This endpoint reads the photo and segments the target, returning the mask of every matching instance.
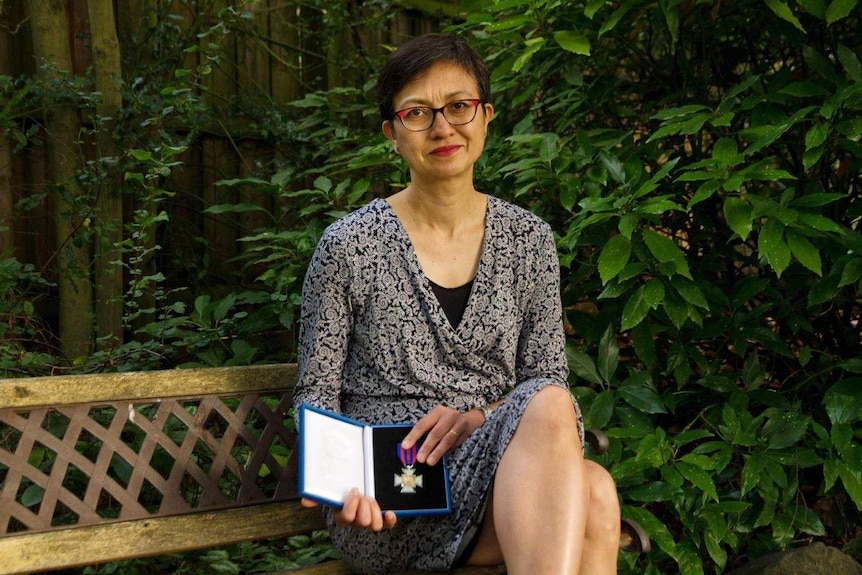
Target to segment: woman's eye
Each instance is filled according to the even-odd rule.
[[[407,111],[406,117],[419,118],[426,116],[428,113],[426,109],[422,108],[413,108]]]

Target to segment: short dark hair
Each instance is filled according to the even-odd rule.
[[[378,77],[377,93],[380,112],[383,120],[391,120],[395,117],[394,98],[406,85],[426,72],[437,62],[452,62],[460,66],[476,80],[479,90],[479,97],[484,104],[490,102],[490,74],[484,61],[472,47],[459,35],[448,33],[433,33],[416,37],[403,44],[389,55]]]

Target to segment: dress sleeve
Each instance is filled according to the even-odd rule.
[[[294,396],[294,404],[306,403],[338,413],[341,412],[340,395],[342,383],[342,374],[347,355],[352,323],[349,289],[351,275],[350,258],[341,257],[338,238],[329,233],[325,233],[314,253],[303,283],[298,359],[299,376]]]
[[[567,387],[568,368],[565,351],[565,338],[560,291],[560,274],[559,261],[553,236],[549,226],[544,226],[537,244],[533,246],[535,257],[531,272],[534,276],[531,293],[526,294],[526,311],[519,338],[516,361],[516,373],[517,383],[536,378],[545,378],[562,387]]]

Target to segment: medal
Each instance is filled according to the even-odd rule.
[[[416,493],[417,488],[423,487],[423,476],[415,474],[414,466],[419,448],[415,445],[409,449],[404,450],[402,446],[399,442],[397,449],[399,458],[403,466],[400,474],[394,474],[394,487],[401,487],[401,493]]]

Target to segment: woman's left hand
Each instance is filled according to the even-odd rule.
[[[473,410],[463,413],[444,405],[439,405],[417,422],[402,442],[402,446],[407,449],[413,446],[421,437],[426,436],[417,455],[417,462],[434,465],[441,460],[443,456],[462,444],[474,431],[484,423],[484,417],[480,410]]]

